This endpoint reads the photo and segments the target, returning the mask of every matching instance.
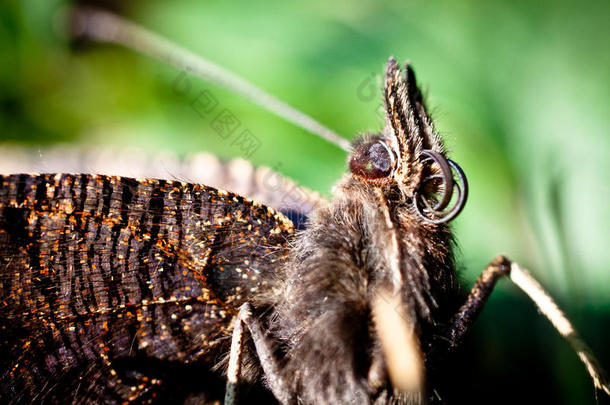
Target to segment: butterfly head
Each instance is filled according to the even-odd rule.
[[[394,59],[390,58],[387,65],[383,95],[386,115],[386,126],[381,133],[361,138],[354,146],[349,159],[349,165],[352,176],[359,181],[382,187],[401,202],[410,201],[420,216],[428,222],[436,223],[447,222],[459,214],[465,203],[467,195],[467,183],[465,175],[457,164],[446,157],[443,144],[426,109],[421,92],[417,85],[413,69],[407,63],[404,73]],[[456,202],[450,206],[452,198]]]

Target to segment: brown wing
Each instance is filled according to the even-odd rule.
[[[293,226],[284,216],[264,206],[234,194],[199,185],[168,181],[92,175],[0,175],[0,390],[2,399],[15,403],[38,401],[112,402],[158,399],[172,377],[162,377],[174,366],[197,365],[208,371],[229,347],[231,320],[239,305],[264,288],[286,257]],[[150,376],[148,370],[159,370]]]
[[[24,147],[0,145],[0,173],[41,172],[92,173],[132,177],[163,178],[173,177],[180,180],[223,189],[248,197],[281,211],[306,217],[316,206],[328,203],[322,195],[300,185],[271,169],[266,167],[254,168],[251,163],[243,159],[223,161],[208,153],[196,153],[179,160],[177,155],[167,152],[152,154],[135,149],[114,150],[109,148],[100,148],[88,150],[77,146],[61,146],[39,149]]]

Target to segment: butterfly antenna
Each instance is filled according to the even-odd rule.
[[[227,70],[134,23],[109,12],[90,8],[76,8],[73,13],[74,34],[87,37],[100,42],[115,43],[142,53],[237,93],[256,104],[292,123],[320,137],[346,151],[350,151],[350,142],[322,124],[273,96],[234,73]]]

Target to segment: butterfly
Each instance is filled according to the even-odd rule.
[[[459,345],[500,277],[509,276],[528,293],[576,349],[599,388],[608,390],[601,369],[566,319],[536,282],[519,265],[500,255],[488,265],[463,304],[459,295],[451,229],[448,224],[466,204],[467,180],[459,165],[448,158],[427,111],[411,65],[401,68],[392,57],[387,64],[383,94],[387,122],[382,132],[358,139],[351,147],[348,173],[336,184],[334,198],[328,201],[308,192],[308,203],[276,210],[244,196],[204,185],[174,181],[85,174],[17,174],[0,176],[0,262],[2,290],[0,318],[2,364],[0,391],[7,402],[168,402],[211,403],[224,397],[227,404],[237,403],[240,391],[260,380],[265,382],[244,398],[287,403],[414,403],[437,400],[437,370],[444,356]],[[299,232],[288,216],[308,218]]]

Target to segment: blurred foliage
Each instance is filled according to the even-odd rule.
[[[610,368],[610,350],[605,346],[610,336],[610,254],[608,232],[610,228],[610,29],[610,2],[540,1],[487,2],[482,0],[410,2],[373,1],[249,2],[155,1],[130,1],[120,13],[239,74],[348,137],[382,128],[379,116],[380,92],[371,97],[370,88],[380,89],[383,66],[389,55],[413,62],[420,84],[427,90],[429,106],[454,159],[465,169],[472,187],[466,211],[455,222],[465,285],[470,285],[487,262],[498,253],[505,253],[525,265],[553,292],[606,365]],[[221,139],[190,106],[191,98],[171,89],[178,71],[117,46],[75,43],[65,35],[66,1],[8,0],[0,3],[0,142],[50,145],[62,142],[103,145],[138,146],[151,151],[172,150],[181,154],[203,149],[224,157],[238,156],[240,151]],[[455,382],[485,394],[493,403],[509,402],[528,388],[540,388],[539,398],[579,404],[593,399],[592,385],[575,355],[518,290],[504,282],[493,296],[470,343],[474,357],[466,358]],[[252,162],[274,167],[305,185],[325,193],[345,169],[343,152],[222,89],[192,78],[194,89],[207,89],[263,142]]]

